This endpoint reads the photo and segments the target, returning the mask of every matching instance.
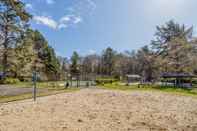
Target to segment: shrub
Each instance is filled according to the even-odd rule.
[[[184,83],[188,83],[192,82],[192,84],[197,84],[197,78],[190,79],[184,78],[185,79],[180,79],[180,82]],[[161,82],[164,82],[175,83],[173,82],[177,79],[173,78],[170,78],[166,79],[161,79]]]
[[[89,82],[86,82],[86,86],[89,87]]]
[[[192,81],[193,84],[197,84],[197,78],[194,78]]]
[[[129,86],[129,83],[126,83],[125,86]]]
[[[3,78],[0,82],[2,84],[15,84],[20,82],[20,80],[16,78],[5,78],[4,80]]]
[[[110,83],[111,84],[118,81],[117,79],[109,78],[104,78],[106,79],[100,78],[101,79],[96,79],[95,83],[96,81],[96,84],[100,85],[109,84]]]

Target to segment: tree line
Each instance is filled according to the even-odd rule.
[[[193,27],[188,27],[175,22],[172,20],[160,26],[156,27],[155,35],[151,43],[136,51],[132,51],[118,52],[109,47],[100,54],[93,54],[85,56],[81,56],[76,52],[74,52],[71,58],[65,58],[56,55],[54,50],[48,43],[42,34],[37,30],[31,29],[29,22],[32,17],[25,9],[25,4],[19,0],[0,0],[0,71],[7,75],[6,77],[18,78],[22,81],[31,79],[32,73],[35,71],[39,73],[41,80],[63,80],[73,75],[84,75],[88,80],[88,76],[103,76],[113,77],[118,79],[128,74],[136,74],[142,76],[145,81],[150,81],[159,79],[161,73],[167,72],[176,73],[186,73],[197,74],[197,38],[193,36]]]
[[[184,24],[182,25],[171,20],[172,21],[167,22],[163,25],[157,26],[154,38],[149,45],[147,45],[136,51],[132,51],[118,52],[109,47],[103,51],[101,55],[93,54],[95,55],[88,55],[84,57],[77,57],[78,65],[82,74],[84,73],[93,74],[101,76],[109,76],[117,78],[124,77],[128,74],[136,74],[142,76],[144,81],[155,81],[159,79],[162,73],[174,73],[179,74],[183,73],[188,74],[197,75],[197,38],[193,36],[193,27],[186,27]],[[73,54],[76,55],[76,52]],[[73,68],[73,66],[70,67]]]

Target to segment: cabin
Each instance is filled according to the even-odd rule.
[[[166,85],[173,85],[175,87],[190,88],[192,88],[192,78],[196,77],[195,76],[189,73],[163,73],[161,76],[162,79],[163,77],[163,83]]]
[[[141,80],[141,76],[133,74],[134,75],[126,75],[126,79],[127,83],[132,83],[139,82]]]

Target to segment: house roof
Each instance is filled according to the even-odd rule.
[[[137,75],[128,75],[130,74],[126,75],[126,77],[131,78],[141,78],[141,76]]]
[[[196,77],[192,74],[188,73],[162,73],[161,77],[166,78],[178,78],[176,77],[181,78],[189,78]]]

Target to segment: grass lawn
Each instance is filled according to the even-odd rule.
[[[126,85],[120,85],[117,83],[112,83],[114,84],[109,84],[101,85],[100,88],[105,89],[117,90],[128,91],[136,90],[143,91],[159,91],[164,92],[171,93],[179,95],[193,96],[197,98],[197,88],[189,89],[178,88],[172,87],[163,86],[153,85],[147,85],[141,86],[139,89],[138,85],[124,86]]]

